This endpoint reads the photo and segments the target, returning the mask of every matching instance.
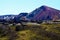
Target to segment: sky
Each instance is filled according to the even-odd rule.
[[[27,13],[31,12],[37,8],[43,6],[41,5],[45,5],[56,9],[60,10],[60,0],[0,0],[0,15],[8,15],[12,14],[17,15],[22,12],[27,12]]]

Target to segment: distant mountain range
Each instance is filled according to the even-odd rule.
[[[17,21],[15,22],[20,22],[20,20],[24,20],[25,22],[25,20],[29,21],[33,20],[33,21],[46,20],[55,20],[53,21],[58,20],[60,20],[60,10],[55,9],[44,5],[45,6],[42,6],[36,9],[29,13],[21,13],[18,15],[6,15],[0,16],[0,22],[3,22],[4,20],[7,21],[15,21],[13,22]]]

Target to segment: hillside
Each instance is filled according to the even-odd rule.
[[[35,20],[56,20],[60,19],[60,10],[55,9],[44,5],[34,10],[30,13],[31,14],[27,16],[28,19]]]
[[[12,25],[8,26],[6,25],[0,24],[1,25],[0,28],[0,40],[60,40],[60,24],[48,24],[44,23],[44,24],[37,25],[33,25],[29,24],[29,25],[23,27],[20,25]]]

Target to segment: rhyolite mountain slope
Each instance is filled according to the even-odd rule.
[[[36,9],[30,13],[27,17],[28,19],[33,20],[59,20],[60,18],[60,10],[55,9],[44,5],[45,6],[42,6]]]

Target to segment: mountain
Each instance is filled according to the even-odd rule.
[[[50,20],[55,20],[53,21],[58,20],[60,20],[60,10],[55,9],[44,5],[34,10],[28,14],[29,13],[21,13],[18,15],[4,15],[0,16],[0,22],[6,21],[9,22],[21,22],[22,20],[25,21],[38,21],[43,20],[41,21],[47,20],[45,21]]]
[[[0,16],[0,22],[4,23],[7,22],[12,22],[13,21],[15,16],[18,16],[16,15],[4,15]]]
[[[19,15],[15,16],[14,21],[16,22],[20,22],[21,20],[25,20],[25,19],[28,14],[29,13],[20,13]]]
[[[26,18],[32,20],[59,20],[60,18],[60,10],[55,9],[44,5],[45,6],[42,6],[36,9],[29,14]]]
[[[12,18],[12,19],[17,15],[2,15],[1,17],[0,15],[0,19],[8,19]]]
[[[25,16],[29,13],[21,13],[18,15],[4,15],[0,16],[0,22],[4,23],[7,22],[11,23],[16,22],[20,22],[21,20],[25,20]]]

